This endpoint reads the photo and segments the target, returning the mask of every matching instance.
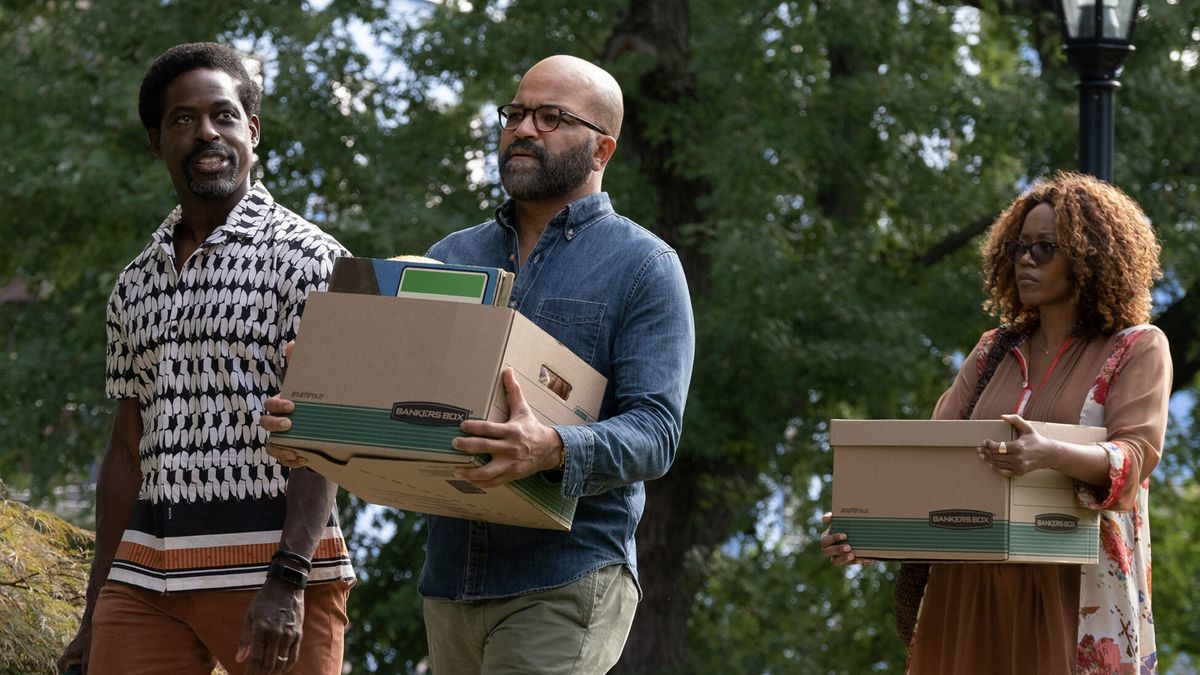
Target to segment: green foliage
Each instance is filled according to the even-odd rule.
[[[34,510],[7,499],[4,486],[0,482],[0,615],[5,618],[0,624],[0,673],[14,674],[51,671],[64,645],[75,633],[86,588],[88,567],[91,555],[92,533],[77,528],[50,514]]]
[[[1200,442],[1193,433],[1197,428],[1197,412],[1195,408],[1183,418],[1175,420],[1174,431],[1168,435],[1168,448],[1153,479],[1150,494],[1153,562],[1152,589],[1162,673],[1185,672],[1174,668],[1187,663],[1195,664],[1200,653],[1200,619],[1194,609],[1200,601],[1200,590],[1195,582],[1196,561],[1200,559],[1200,544],[1195,535],[1200,527],[1200,488],[1195,479],[1200,469]]]
[[[891,572],[882,566],[865,568],[847,584],[841,572],[829,565],[801,578],[794,570],[805,566],[802,559],[812,554],[799,548],[784,555],[741,547],[735,556],[719,556],[708,562],[712,575],[694,610],[691,640],[714,648],[691,650],[683,671],[695,673],[735,672],[744,673],[780,673],[809,672],[858,674],[875,671],[895,672],[895,664],[903,662],[903,649],[891,626],[890,588]],[[798,539],[793,544],[809,543]]]
[[[1195,611],[1200,595],[1195,582],[1195,562],[1200,554],[1200,544],[1194,535],[1200,525],[1200,495],[1194,482],[1184,486],[1171,486],[1161,481],[1157,481],[1152,492],[1153,556],[1153,596],[1160,656],[1163,672],[1173,672],[1171,667],[1185,657],[1193,663],[1200,652],[1200,620]]]
[[[494,107],[510,98],[520,72],[547,54],[568,53],[602,63],[622,81],[630,114],[605,185],[621,212],[665,235],[685,254],[695,295],[699,347],[683,442],[675,469],[702,487],[695,518],[719,545],[695,544],[681,573],[695,592],[682,671],[689,672],[898,672],[903,656],[890,632],[890,569],[834,570],[816,552],[817,516],[829,502],[828,419],[836,417],[924,417],[989,319],[982,314],[975,233],[1032,178],[1075,163],[1077,93],[1047,3],[805,0],[801,2],[692,0],[687,4],[685,84],[652,79],[666,45],[622,43],[634,3],[610,0],[584,5],[547,0],[418,3],[336,0],[319,10],[300,3],[261,0],[228,6],[189,0],[154,4],[118,2],[7,3],[0,11],[1,160],[0,282],[27,281],[32,300],[0,305],[0,477],[44,495],[59,481],[84,477],[107,434],[109,407],[102,399],[104,302],[117,273],[138,251],[174,201],[166,174],[150,157],[134,109],[144,67],[165,47],[186,40],[223,39],[253,51],[266,63],[260,173],[278,200],[326,227],[360,256],[421,252],[444,233],[484,220],[503,197],[496,183]],[[1200,104],[1194,61],[1200,40],[1200,5],[1160,0],[1146,3],[1118,97],[1116,181],[1146,207],[1164,243],[1164,307],[1200,279],[1200,241],[1195,237],[1200,133],[1185,123]],[[351,595],[348,654],[356,669],[383,672],[416,671],[426,650],[415,584],[422,558],[420,517],[362,507],[351,499],[344,507],[362,580]],[[1158,637],[1164,667],[1200,656],[1194,598],[1197,446],[1176,429],[1153,491]],[[697,192],[684,195],[656,181],[658,163]],[[355,26],[372,35],[381,53],[367,53],[346,31]]]
[[[424,518],[416,514],[378,507],[365,507],[357,498],[345,499],[343,507],[345,530],[350,533],[349,542],[358,579],[347,604],[352,627],[347,634],[346,655],[349,662],[360,665],[369,672],[391,673],[414,672],[426,653],[426,641],[422,616],[422,602],[416,588],[423,560]]]

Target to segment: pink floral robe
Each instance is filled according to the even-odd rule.
[[[1147,499],[1148,478],[1161,456],[1165,433],[1172,371],[1167,339],[1157,328],[1142,324],[1110,336],[1067,343],[1049,376],[1044,376],[1050,357],[1032,351],[1029,344],[1022,344],[1001,361],[973,411],[972,419],[994,419],[1005,413],[1018,412],[1027,419],[1108,427],[1108,440],[1101,444],[1109,456],[1111,488],[1105,494],[1079,482],[1075,488],[1080,504],[1101,511],[1102,560],[1098,565],[981,564],[933,564],[910,653],[909,672],[921,674],[1014,673],[1146,674],[1156,672],[1157,663],[1150,595],[1150,547]],[[962,419],[979,378],[982,364],[996,333],[986,332],[935,409],[934,419]]]

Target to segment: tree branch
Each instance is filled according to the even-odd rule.
[[[29,582],[39,576],[39,573],[35,572],[11,581],[4,580],[0,580],[0,587],[8,587],[19,588],[28,590],[32,588]]]
[[[991,214],[977,219],[961,229],[951,233],[933,246],[914,258],[917,263],[926,267],[931,267],[937,263],[943,258],[951,254],[985,231],[994,221],[998,214]]]

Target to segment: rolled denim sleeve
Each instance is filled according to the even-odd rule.
[[[655,251],[644,262],[622,305],[622,321],[615,337],[609,385],[615,402],[615,415],[587,425],[555,426],[564,444],[567,458],[561,493],[570,497],[596,495],[623,485],[655,479],[665,474],[674,460],[681,433],[684,408],[691,377],[695,343],[694,320],[686,281],[678,256],[669,247]]]

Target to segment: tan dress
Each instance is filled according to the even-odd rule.
[[[909,672],[920,675],[999,674],[1074,674],[1085,660],[1078,650],[1081,569],[1080,565],[970,563],[932,565],[910,652]],[[1134,509],[1138,490],[1160,459],[1167,419],[1166,406],[1170,390],[1170,360],[1164,335],[1152,330],[1122,354],[1112,389],[1105,391],[1104,421],[1114,453],[1124,454],[1126,476],[1120,495],[1110,502],[1101,489],[1099,498],[1107,509],[1118,512]],[[1032,390],[1022,415],[1027,420],[1079,424],[1084,403],[1108,361],[1110,374],[1117,337],[1100,337],[1090,341],[1074,340],[1064,348],[1054,369],[1049,368],[1056,354],[1032,353],[1027,342],[1019,348],[1029,368],[1028,383]],[[994,419],[1018,409],[1026,381],[1019,358],[1010,353],[1001,361],[973,411],[971,419]],[[938,401],[933,419],[962,419],[980,375],[979,364],[991,340],[986,335],[962,366],[954,384]],[[1146,541],[1146,612],[1148,618],[1148,545]],[[1137,661],[1136,643],[1130,660]],[[1153,632],[1148,639],[1153,651]]]

